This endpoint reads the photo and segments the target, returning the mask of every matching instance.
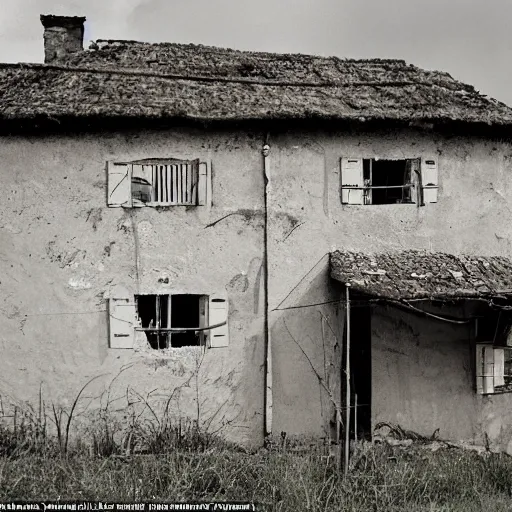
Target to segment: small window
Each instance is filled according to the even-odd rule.
[[[412,190],[414,186],[411,170],[411,166],[407,164],[407,160],[385,160],[363,159],[363,167],[365,190],[365,204],[382,204],[413,203]]]
[[[125,163],[108,162],[108,204],[113,207],[120,206],[128,207],[137,206],[190,206],[206,204],[207,184],[207,165],[197,160],[155,159],[148,159]]]
[[[476,345],[476,368],[477,390],[478,394],[492,394],[508,392],[512,392],[512,347],[499,346],[488,344],[479,344]]]
[[[134,334],[136,330],[144,333],[151,348],[158,350],[191,346],[207,346],[211,348],[226,347],[229,343],[228,314],[228,301],[225,297],[190,294],[149,294],[131,295],[124,289],[119,288],[110,300],[110,328],[111,348],[133,348]]]
[[[197,346],[201,345],[202,339],[201,332],[197,330],[205,326],[205,304],[207,297],[201,295],[182,294],[178,295],[135,295],[136,311],[141,327],[144,332],[151,347],[155,349],[164,349],[170,347]],[[174,329],[184,329],[178,332]]]
[[[437,162],[433,159],[389,159],[367,158],[341,158],[341,198],[343,204],[381,205],[386,204],[422,204],[437,202],[437,193],[438,187]]]
[[[512,392],[512,316],[509,310],[493,310],[488,308],[483,310],[481,315],[475,319],[476,363],[476,386],[478,394],[493,394],[507,392]]]

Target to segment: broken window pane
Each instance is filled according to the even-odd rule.
[[[169,347],[169,332],[159,330],[164,329],[169,327],[169,295],[139,295],[135,297],[137,308],[137,312],[141,325],[142,329],[151,329],[145,331],[146,336],[151,347],[155,349],[161,349]]]
[[[198,162],[191,162],[169,161],[169,163],[164,161],[154,164],[133,164],[131,184],[132,190],[132,199],[134,203],[172,205],[198,205]]]
[[[202,339],[201,334],[194,330],[204,326],[206,296],[190,294],[164,295],[148,294],[134,296],[137,307],[137,313],[141,327],[144,331],[150,346],[154,349],[164,349],[170,347],[199,346]],[[181,328],[186,329],[181,332],[173,330]]]

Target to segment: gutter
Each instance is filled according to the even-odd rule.
[[[265,361],[265,380],[264,403],[264,438],[267,439],[272,433],[272,408],[273,404],[272,389],[272,362],[271,339],[269,328],[269,314],[268,271],[269,267],[268,262],[268,201],[270,162],[270,147],[268,143],[268,135],[267,133],[262,149],[263,161],[264,195],[264,257],[263,261],[264,281],[264,317]]]

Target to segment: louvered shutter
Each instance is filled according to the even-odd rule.
[[[423,202],[424,204],[431,203],[436,203],[438,200],[438,169],[437,160],[430,158],[421,158],[421,181]]]
[[[109,301],[109,320],[110,348],[117,349],[122,349],[133,348],[134,340],[134,328],[136,317],[134,297],[127,289],[121,286],[116,286],[111,290]]]
[[[131,166],[126,164],[120,164],[113,162],[107,162],[107,178],[108,182],[107,187],[107,203],[109,207],[131,206]]]
[[[208,323],[210,325],[215,325],[226,321],[225,325],[210,330],[209,338],[210,340],[209,346],[212,348],[225,347],[229,345],[228,311],[228,301],[226,298],[218,296],[210,296],[209,300]]]
[[[342,204],[363,204],[363,190],[362,188],[364,184],[363,175],[363,160],[359,158],[341,158],[341,192]],[[351,187],[358,187],[356,188],[349,188]]]
[[[197,196],[197,205],[207,205],[207,192],[208,186],[207,188],[208,178],[208,165],[204,162],[199,162],[195,164],[198,168]]]

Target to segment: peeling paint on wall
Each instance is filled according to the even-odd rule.
[[[250,336],[261,336],[264,321],[261,313],[254,313],[253,286],[261,260],[262,228],[261,162],[259,152],[253,152],[254,138],[241,133],[221,135],[188,128],[142,132],[136,137],[110,133],[101,137],[88,133],[46,136],[2,138],[2,151],[10,165],[0,165],[0,182],[10,191],[13,172],[19,177],[18,192],[0,207],[3,228],[0,232],[0,288],[9,287],[13,295],[0,313],[0,341],[4,361],[13,363],[0,365],[3,380],[20,399],[37,400],[41,382],[45,383],[46,397],[56,403],[72,402],[76,389],[96,375],[106,374],[91,385],[90,396],[101,396],[112,382],[112,393],[135,402],[143,397],[164,405],[171,398],[173,415],[197,419],[199,402],[201,422],[208,423],[218,410],[212,425],[234,441],[250,444],[262,443],[261,421],[263,376],[244,361]],[[108,341],[108,288],[122,283],[135,293],[218,293],[229,289],[232,312],[229,348],[209,349],[202,353],[186,348],[164,351],[150,349],[144,336],[135,349],[111,349]],[[168,154],[216,161],[216,175],[212,190],[215,206],[207,207],[130,210],[106,207],[105,163],[109,160],[131,160]],[[203,228],[230,213],[235,213],[210,229]],[[239,426],[222,425],[238,416]],[[258,344],[250,349],[263,360]],[[209,153],[210,139],[218,150]],[[38,201],[43,186],[46,201]]]
[[[79,277],[81,278],[70,278],[68,282],[68,285],[72,288],[80,290],[83,290],[90,289],[92,285],[83,277]]]

